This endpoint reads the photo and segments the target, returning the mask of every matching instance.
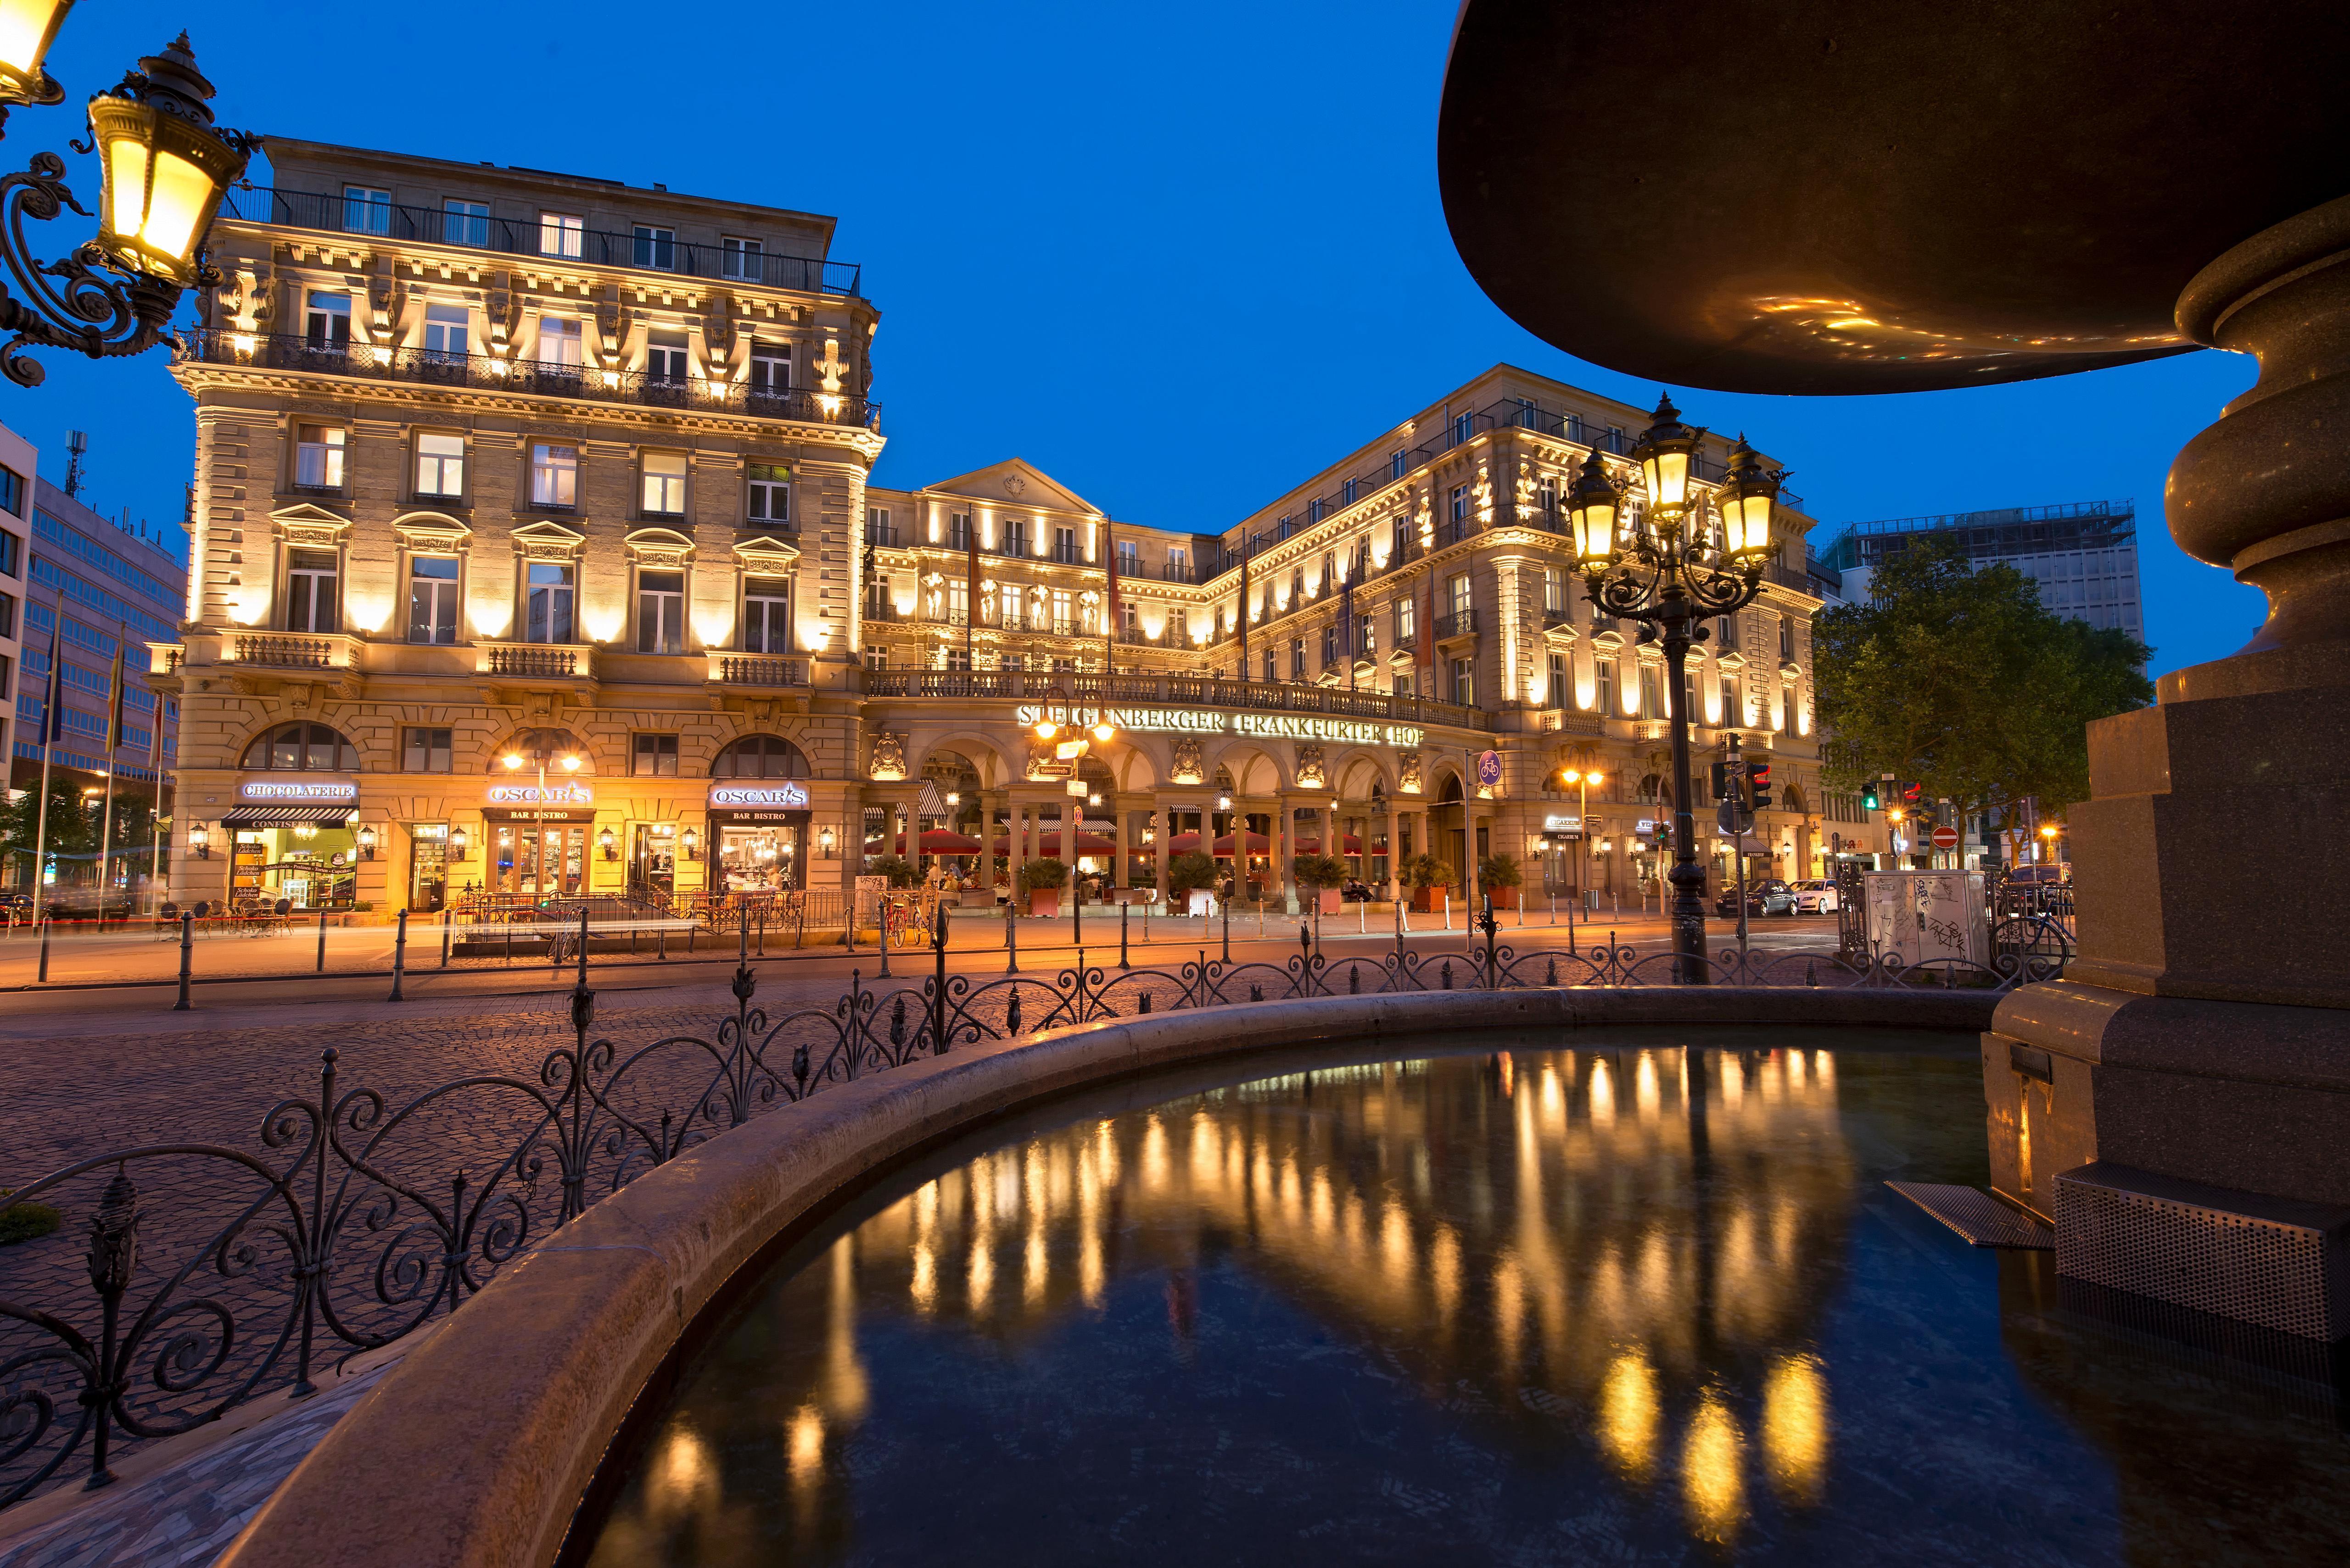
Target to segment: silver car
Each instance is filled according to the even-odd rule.
[[[1794,885],[1795,912],[1803,914],[1819,914],[1838,912],[1839,898],[1836,884],[1830,880],[1811,880]]]

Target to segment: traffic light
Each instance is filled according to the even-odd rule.
[[[1865,787],[1860,800],[1865,811],[1875,811],[1881,809],[1881,799],[1878,786],[1873,783]]]
[[[1914,813],[1923,805],[1922,784],[1918,783],[1909,783],[1901,785],[1901,794],[1905,805]]]
[[[1711,783],[1712,797],[1719,801],[1729,799],[1731,793],[1728,763],[1717,761],[1711,765]]]
[[[1750,761],[1745,765],[1747,782],[1746,799],[1749,809],[1759,812],[1769,808],[1773,803],[1771,789],[1771,764],[1766,761]]]

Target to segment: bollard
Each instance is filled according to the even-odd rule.
[[[1219,899],[1222,911],[1222,962],[1227,965],[1231,964],[1230,941],[1230,932],[1231,898],[1225,897]]]
[[[1016,941],[1016,919],[1014,905],[1006,904],[1006,927],[1007,974],[1018,973]]]
[[[584,902],[580,913],[577,970],[577,984],[579,992],[586,992],[588,963],[588,911]]]
[[[192,912],[183,911],[181,917],[181,958],[179,976],[179,994],[173,1011],[187,1011],[191,1009],[190,992],[192,974]]]
[[[399,913],[396,931],[392,986],[388,1001],[396,1002],[403,1000],[404,959],[409,910],[403,909]]]
[[[327,913],[322,909],[319,914],[315,971],[323,973],[326,950]]]
[[[50,955],[50,939],[53,916],[44,913],[41,922],[41,936],[37,980],[45,983],[48,978]]]
[[[444,909],[441,913],[441,921],[443,937],[440,967],[445,971],[450,965],[452,941],[453,922],[450,912]]]
[[[658,957],[660,961],[667,961],[667,927],[664,925],[658,929]]]
[[[1444,894],[1444,907],[1443,910],[1444,925],[1444,929],[1449,931],[1452,929],[1451,925],[1451,910],[1449,888]]]
[[[1358,902],[1358,934],[1367,934],[1367,898]]]
[[[1119,965],[1121,969],[1130,968],[1128,941],[1129,905],[1121,904],[1120,909],[1120,955]]]
[[[763,900],[759,910],[758,922],[758,955],[764,959],[767,908]]]
[[[879,973],[879,978],[893,978],[889,964],[891,941],[890,937],[889,907],[885,898],[879,914],[881,957],[881,962]],[[764,940],[764,915],[762,920],[762,935]]]

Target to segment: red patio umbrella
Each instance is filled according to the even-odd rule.
[[[1265,835],[1251,832],[1246,835],[1247,853],[1254,855],[1268,853],[1271,840]],[[1228,834],[1215,839],[1213,853],[1217,858],[1231,858],[1233,851],[1233,836]]]
[[[1169,850],[1170,857],[1197,851],[1201,846],[1201,834],[1197,831],[1190,831],[1173,836],[1169,841]]]
[[[976,839],[948,830],[936,828],[923,831],[920,838],[920,851],[926,856],[978,854],[981,846]],[[900,855],[907,853],[906,834],[899,832],[893,840],[895,852]],[[868,850],[879,843],[879,839],[868,840]]]
[[[1343,855],[1358,855],[1362,852],[1359,836],[1353,834],[1342,835]],[[1314,854],[1321,852],[1319,837],[1300,837],[1296,846],[1299,854]]]
[[[1076,835],[1076,854],[1113,854],[1117,848],[1114,839],[1081,830]],[[1061,851],[1061,836],[1058,829],[1048,829],[1035,836],[1038,856],[1057,856]],[[999,837],[994,840],[993,854],[1009,855],[1009,837]]]

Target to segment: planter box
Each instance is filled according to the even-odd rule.
[[[1027,895],[1029,915],[1035,918],[1056,919],[1060,904],[1060,889],[1055,888],[1031,889]]]
[[[1207,917],[1215,913],[1215,892],[1209,888],[1196,888],[1181,896],[1185,901],[1187,912],[1191,917]]]
[[[1410,898],[1410,909],[1416,912],[1436,912],[1445,908],[1445,898],[1451,889],[1441,887],[1412,888]]]
[[[1335,915],[1342,912],[1343,898],[1340,890],[1334,888],[1319,890],[1316,900],[1319,914]]]
[[[1482,890],[1481,897],[1490,896],[1492,908],[1497,910],[1519,909],[1522,888],[1492,888]]]

